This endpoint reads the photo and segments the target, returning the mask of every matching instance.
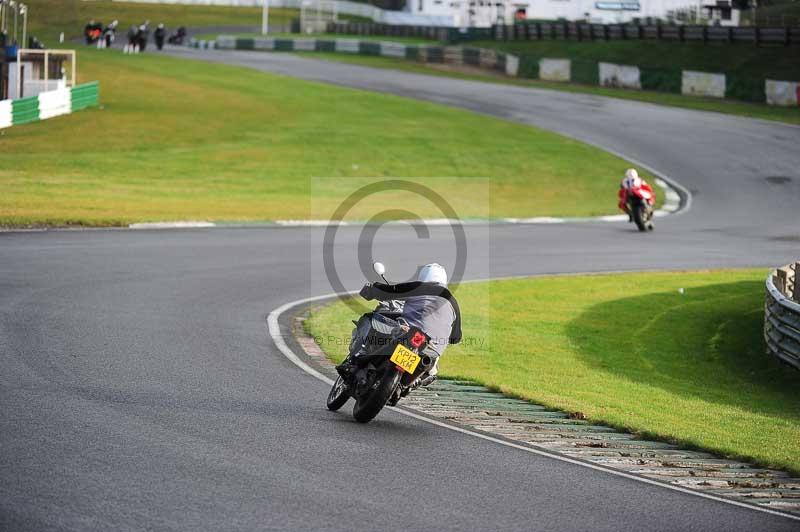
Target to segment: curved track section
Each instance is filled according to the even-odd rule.
[[[243,66],[304,79],[387,93],[459,107],[558,132],[622,155],[682,184],[692,195],[694,212],[684,223],[711,230],[746,231],[763,230],[774,237],[797,231],[800,191],[800,127],[719,114],[681,109],[625,100],[424,75],[309,59],[296,54],[180,49],[170,50],[176,55]]]
[[[4,482],[0,483],[0,529],[25,530],[73,529],[325,529],[656,530],[796,530],[796,522],[530,454],[387,412],[366,427],[324,409],[326,385],[298,371],[267,338],[265,315],[287,301],[329,292],[321,266],[320,228],[0,233],[0,453]],[[695,189],[695,204],[687,214],[660,221],[656,235],[638,235],[625,224],[466,227],[471,256],[467,278],[555,272],[785,264],[797,253],[795,210],[800,162],[794,150],[800,129],[634,103],[326,64],[292,56],[235,53],[207,57],[305,77],[444,102],[562,131],[627,154]],[[418,255],[452,259],[447,228],[432,227],[429,240],[419,240],[408,226],[381,228],[374,251],[398,272],[412,271],[416,261],[400,251],[412,242]],[[354,253],[345,254],[338,268],[348,289],[361,283]],[[358,228],[341,228],[336,248],[356,249]],[[781,186],[762,179],[781,173],[794,179]]]

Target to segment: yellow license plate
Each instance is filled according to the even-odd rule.
[[[394,363],[408,373],[413,373],[421,360],[421,357],[401,344],[398,344],[389,360]]]

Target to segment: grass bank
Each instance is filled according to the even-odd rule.
[[[25,2],[29,7],[29,35],[35,35],[49,46],[57,46],[59,33],[64,32],[68,41],[83,35],[83,27],[91,18],[107,24],[114,20],[119,20],[119,35],[124,36],[130,26],[150,19],[153,30],[156,24],[163,23],[171,30],[180,26],[193,27],[224,26],[257,26],[261,24],[261,7],[243,7],[113,2],[109,0],[86,1],[82,0],[29,0]],[[272,8],[270,12],[270,21],[274,23],[288,23],[293,18],[299,17],[299,10],[294,9]]]
[[[511,78],[500,74],[480,70],[472,67],[458,68],[448,65],[425,64],[397,58],[321,52],[298,52],[307,56],[332,61],[432,75],[529,87],[618,98],[689,109],[716,112],[760,119],[779,121],[794,124],[800,124],[800,108],[787,108],[747,102],[690,96],[685,96],[678,94],[641,90],[631,90],[610,88],[572,83],[549,82],[522,78]]]
[[[462,285],[456,290],[464,318],[464,333],[471,345],[451,347],[441,362],[444,376],[472,380],[512,395],[571,412],[582,412],[591,420],[630,430],[636,433],[800,473],[800,398],[796,392],[799,375],[764,355],[762,335],[765,270],[734,270],[728,271],[626,274],[541,278]],[[306,324],[311,333],[322,338],[322,346],[335,361],[341,359],[347,346],[326,338],[349,338],[352,312],[340,302],[317,310]]]
[[[156,54],[125,55],[115,50],[85,49],[79,54],[79,78],[100,81],[102,108],[4,130],[0,151],[0,225],[52,224],[117,225],[140,221],[201,219],[234,221],[317,218],[331,212],[352,189],[352,178],[407,177],[425,181],[449,199],[459,215],[467,217],[596,215],[614,212],[617,181],[627,162],[581,143],[548,132],[444,106],[264,74],[250,69],[171,58]],[[419,216],[442,216],[432,205],[414,203]],[[490,188],[468,181],[473,177],[489,178]],[[321,187],[312,184],[313,177],[329,177]],[[354,209],[350,217],[363,219],[368,213]]]

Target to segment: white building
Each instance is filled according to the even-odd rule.
[[[416,16],[433,16],[452,20],[452,25],[458,27],[486,27],[496,24],[511,24],[515,19],[589,21],[593,23],[618,23],[647,18],[664,20],[695,21],[725,25],[737,25],[739,21],[739,10],[730,8],[730,0],[407,0],[406,11]]]

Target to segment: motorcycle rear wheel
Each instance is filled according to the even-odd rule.
[[[385,405],[399,383],[402,374],[391,367],[381,379],[377,387],[372,392],[365,396],[357,399],[353,411],[353,416],[359,423],[366,423],[372,420],[380,411]]]
[[[329,393],[326,403],[327,408],[332,411],[336,411],[342,407],[348,400],[350,396],[347,390],[344,380],[340,375],[334,383]]]

